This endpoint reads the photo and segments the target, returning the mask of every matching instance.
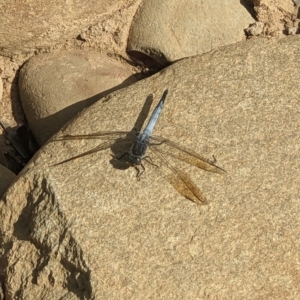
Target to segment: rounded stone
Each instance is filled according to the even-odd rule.
[[[79,51],[75,51],[67,52],[67,51],[36,56],[30,59],[20,71],[19,86],[21,100],[28,123],[38,143],[42,144],[63,125],[80,111],[98,100],[102,97],[113,91],[133,83],[137,81],[130,71],[117,62],[109,61],[107,57],[95,52]]]
[[[243,30],[255,21],[245,7],[237,1],[233,0],[229,0],[221,4],[213,0],[208,1],[192,0],[188,1],[174,0],[165,1],[153,0],[144,1],[144,2],[136,14],[132,24],[128,40],[127,50],[129,54],[133,51],[138,51],[146,54],[163,64],[186,57],[204,53],[220,46],[237,42],[245,39],[245,35]]]

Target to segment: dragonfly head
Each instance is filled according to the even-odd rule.
[[[128,163],[132,166],[136,165],[140,165],[142,162],[142,157],[134,155],[132,152],[129,152]]]

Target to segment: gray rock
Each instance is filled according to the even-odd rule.
[[[6,191],[7,189],[11,184],[16,177],[16,175],[11,171],[4,166],[0,164],[0,199]]]
[[[101,15],[110,14],[124,6],[124,1],[104,0],[98,0],[62,2],[55,0],[44,2],[41,8],[41,2],[30,1],[28,2],[1,1],[1,14],[3,17],[0,26],[0,44],[1,50],[9,53],[34,51],[33,50],[52,46],[57,43],[76,37],[82,29],[96,23]]]
[[[221,3],[214,1],[206,1],[192,0],[186,1],[170,0],[166,1],[152,0],[144,1],[136,15],[132,24],[128,40],[127,51],[140,51],[154,58],[159,62],[163,64],[186,57],[204,53],[221,46],[234,43],[245,39],[245,35],[243,30],[255,21],[245,7],[235,0],[228,0]]]
[[[80,51],[74,50],[69,52],[59,52],[35,56],[24,65],[20,72],[19,86],[22,103],[29,125],[37,141],[41,145],[49,138],[63,125],[81,110],[113,91],[124,87],[137,81],[131,72],[118,63],[108,60],[107,56],[104,56],[96,52]]]
[[[300,165],[299,152],[300,129],[299,116],[300,110],[298,80],[300,40],[296,37],[290,36],[279,41],[258,39],[232,45],[204,55],[186,59],[172,65],[154,76],[114,93],[85,110],[57,135],[90,133],[102,130],[130,130],[137,121],[149,115],[142,110],[146,97],[153,92],[154,106],[165,88],[170,88],[164,110],[155,129],[155,134],[168,138],[193,149],[207,157],[215,156],[218,164],[229,173],[225,176],[205,172],[170,159],[172,164],[186,171],[202,190],[210,203],[206,206],[198,206],[182,197],[164,178],[155,166],[146,164],[146,173],[137,182],[135,169],[120,169],[120,165],[111,165],[111,153],[123,152],[125,149],[115,147],[55,167],[51,165],[99,145],[97,140],[50,142],[33,159],[0,203],[0,250],[0,276],[5,276],[5,290],[9,299],[138,299],[145,297],[156,299],[194,299],[217,298],[246,299],[296,298],[300,291],[295,275],[299,270],[297,259],[300,227],[299,176]],[[155,162],[155,154],[148,152]]]

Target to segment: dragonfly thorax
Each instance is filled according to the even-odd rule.
[[[129,152],[129,157],[128,159],[129,163],[134,164],[132,165],[137,165],[141,164],[143,159],[145,156],[147,149],[149,141],[149,137],[147,135],[141,134],[140,134],[133,145],[130,151]]]

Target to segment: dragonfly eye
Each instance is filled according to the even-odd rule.
[[[142,160],[140,157],[136,156],[131,154],[129,157],[128,161],[131,166],[137,165],[141,164]]]
[[[137,165],[141,164],[142,161],[140,157],[136,157],[135,160],[134,164],[135,163]]]

